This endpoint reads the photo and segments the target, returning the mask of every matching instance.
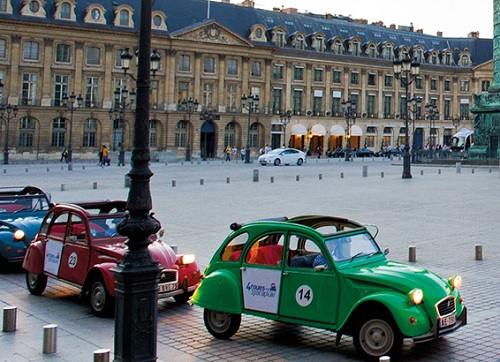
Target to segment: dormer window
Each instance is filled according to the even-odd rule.
[[[267,39],[265,35],[265,29],[262,25],[258,24],[253,26],[250,29],[250,33],[249,40],[254,41],[267,42]]]
[[[424,62],[424,53],[423,49],[419,49],[421,48],[414,50],[414,56],[416,61],[420,63]]]
[[[34,0],[31,0],[29,4],[29,9],[31,12],[37,14],[40,9],[40,5],[38,1]]]
[[[351,40],[349,43],[349,51],[351,55],[358,56],[360,55],[360,42],[357,40]]]
[[[26,0],[23,2],[23,6],[21,10],[21,14],[25,16],[44,17],[46,16],[46,13],[43,7],[44,4],[43,0]],[[8,4],[6,5],[7,9],[9,8]]]
[[[74,12],[75,4],[74,0],[56,0],[55,2],[56,10],[53,16],[57,19],[76,21],[76,16]]]
[[[468,55],[464,55],[461,57],[460,64],[463,67],[469,67],[470,65],[470,59]]]
[[[393,46],[391,44],[387,44],[385,45],[384,54],[384,59],[389,60],[393,60]]]
[[[285,47],[286,43],[284,36],[285,36],[285,30],[282,28],[275,28],[271,31],[272,33],[272,37],[271,41],[278,47],[281,48]]]
[[[125,26],[129,26],[129,12],[126,10],[120,10],[119,15],[120,13],[120,19],[119,21],[120,25]]]
[[[103,6],[99,4],[94,3],[85,9],[86,10],[86,14],[83,20],[87,23],[103,24],[104,25],[106,24],[106,20],[104,16],[105,10]]]
[[[132,15],[134,11],[134,10],[131,6],[127,5],[121,5],[117,7],[116,7],[114,11],[115,18],[114,21],[114,26],[130,27],[134,27],[134,23],[132,19]]]
[[[65,2],[61,4],[61,10],[60,15],[61,19],[70,19],[71,17],[71,7],[69,3]]]
[[[368,48],[368,56],[371,58],[377,58],[377,50],[375,45],[374,44],[370,44]]]
[[[316,52],[323,52],[324,50],[324,38],[320,36],[316,36],[314,40],[314,48]]]
[[[12,10],[11,1],[9,0],[0,0],[0,12],[5,13],[7,13],[12,14]]]
[[[304,49],[304,38],[300,35],[296,37],[295,48],[300,50]]]
[[[444,64],[450,66],[452,63],[452,58],[451,53],[447,52],[445,55]]]
[[[166,16],[163,12],[159,11],[153,11],[152,18],[152,29],[158,30],[162,30],[166,31],[167,30],[166,21],[167,17]]]
[[[100,20],[101,16],[101,13],[99,9],[95,8],[94,7],[91,11],[91,15],[92,19],[98,21],[96,20]]]
[[[439,61],[437,52],[432,52],[431,57],[431,64],[438,64]]]
[[[331,46],[331,50],[332,50],[334,54],[343,54],[344,47],[343,46],[342,40],[338,39],[337,39],[332,42],[330,41]]]

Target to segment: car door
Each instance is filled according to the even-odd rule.
[[[252,243],[250,248],[246,252],[242,261],[241,273],[244,305],[244,309],[262,312],[277,314],[278,310],[278,302],[282,270],[282,263],[284,244],[284,233],[268,233],[257,237]]]
[[[81,216],[73,212],[70,216],[68,223],[67,235],[64,242],[64,246],[61,259],[61,266],[59,270],[59,278],[72,282],[79,285],[82,285],[86,278],[90,259],[89,238],[91,237]]]
[[[336,316],[338,308],[338,302],[340,297],[339,278],[331,260],[327,257],[328,266],[321,270],[316,270],[313,266],[314,259],[322,252],[326,250],[324,245],[303,235],[291,234],[289,238],[288,248],[285,252],[285,260],[281,285],[279,313],[280,316],[325,323],[335,324],[337,320]]]
[[[292,163],[292,156],[290,150],[284,150],[281,154],[281,156],[283,160],[283,164],[288,164]]]

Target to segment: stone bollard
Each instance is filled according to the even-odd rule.
[[[230,182],[230,177],[227,177],[226,179],[226,183],[229,184]]]
[[[274,176],[271,176],[270,181],[270,183],[274,183]]]
[[[416,262],[416,246],[410,246],[409,249],[409,262]]]
[[[489,169],[489,173],[491,174],[492,173],[492,169],[490,167]]]
[[[204,185],[204,179],[200,179],[200,185]]]
[[[7,173],[7,169],[4,169],[4,173]]]
[[[61,184],[61,191],[65,191],[65,184]]]
[[[363,165],[362,168],[362,177],[367,177],[368,175],[368,167],[367,165]]]
[[[456,162],[456,173],[461,173],[461,162]]]
[[[384,178],[384,172],[381,172],[381,178]]]
[[[50,324],[43,327],[43,354],[52,354],[57,352],[57,325],[54,324]]]
[[[172,187],[176,187],[176,180],[172,180]]]
[[[68,171],[72,171],[73,169],[73,164],[72,163],[68,163]]]
[[[82,170],[85,170],[85,165],[82,165]]]
[[[300,181],[300,176],[298,175],[296,175],[296,181]]]
[[[472,174],[474,174],[474,168],[472,168],[471,171]]]
[[[345,173],[341,172],[340,176],[343,180],[344,176],[344,174]]]
[[[420,173],[422,177],[424,174],[424,170],[421,170]]]
[[[322,180],[322,175],[320,172],[319,176],[319,180]]]
[[[110,360],[110,350],[108,349],[100,349],[93,352],[94,359],[93,357],[93,360],[95,362],[109,362]]]
[[[97,182],[93,182],[93,189],[97,189],[97,184],[98,186]]]
[[[438,173],[440,176],[441,172],[441,169],[438,169]]]
[[[50,170],[48,166],[47,168],[47,172],[51,171]]]
[[[259,180],[259,171],[258,169],[254,169],[253,172],[253,182],[258,182]]]
[[[480,244],[476,244],[475,247],[475,260],[483,260],[482,245]]]
[[[27,169],[26,167],[25,172],[28,173],[29,171],[28,167]]]
[[[125,176],[124,183],[124,187],[126,188],[130,188],[131,184],[131,181],[130,176],[126,175]]]
[[[3,310],[3,327],[2,331],[5,332],[12,332],[16,330],[17,309],[18,308],[14,306],[10,306],[8,307],[4,307]]]

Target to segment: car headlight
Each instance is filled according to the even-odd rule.
[[[25,232],[22,230],[19,229],[15,231],[13,235],[14,239],[14,240],[19,241],[23,240],[25,237]]]
[[[449,280],[450,285],[455,289],[459,289],[461,287],[462,283],[462,277],[459,275],[458,275],[451,277]]]
[[[182,264],[190,264],[195,262],[195,255],[193,254],[184,254],[186,255],[182,255],[180,259]]]
[[[413,304],[417,305],[421,303],[423,299],[423,292],[421,289],[417,288],[414,289],[408,293],[408,296],[410,300]]]

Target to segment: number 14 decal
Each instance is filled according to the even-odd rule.
[[[303,285],[298,288],[296,292],[295,297],[296,300],[299,305],[304,307],[309,305],[312,302],[313,298],[313,293],[312,289],[308,286],[307,285]]]

